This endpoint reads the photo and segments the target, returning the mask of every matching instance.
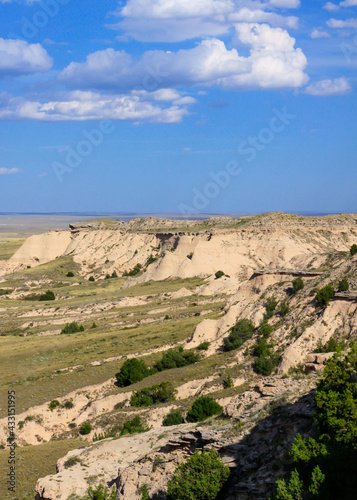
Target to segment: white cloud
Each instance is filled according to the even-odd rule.
[[[10,175],[17,174],[21,172],[21,170],[17,168],[10,168],[12,169],[6,168],[0,168],[0,175]]]
[[[167,107],[152,104],[150,94],[136,95],[106,95],[90,92],[75,91],[65,94],[62,98],[46,102],[28,101],[22,98],[17,98],[4,94],[0,94],[0,120],[19,120],[60,121],[81,121],[106,119],[122,121],[168,123],[177,123],[189,114],[186,105],[172,103]]]
[[[314,28],[310,36],[311,36],[312,39],[325,38],[330,37],[330,34],[323,30],[319,28]]]
[[[30,44],[24,41],[7,39],[0,38],[0,77],[22,75],[40,72],[47,72],[52,68],[53,61],[44,48],[39,44]]]
[[[342,95],[348,93],[351,89],[350,85],[346,78],[342,77],[337,79],[332,80],[330,79],[324,80],[310,84],[305,90],[306,93],[312,95],[319,96]]]
[[[176,52],[154,51],[145,52],[139,60],[134,59],[124,51],[116,51],[111,48],[88,55],[86,63],[71,63],[59,76],[60,80],[73,88],[157,90],[155,89],[183,86],[217,86],[239,90],[243,88],[294,88],[304,85],[308,79],[304,71],[307,63],[306,58],[301,49],[295,49],[295,40],[282,28],[273,28],[265,24],[240,23],[236,25],[236,40],[240,45],[244,44],[251,48],[248,57],[241,56],[235,48],[228,50],[223,41],[217,39],[203,40],[193,49],[183,49]]]
[[[327,2],[323,7],[325,9],[331,12],[340,10],[339,9],[339,6],[331,2]]]
[[[340,5],[344,7],[348,7],[357,6],[357,0],[345,0],[341,2],[340,1]]]
[[[141,41],[161,41],[176,42],[198,37],[203,38],[220,36],[229,32],[235,22],[267,22],[274,26],[297,28],[299,19],[293,16],[286,17],[275,12],[269,12],[270,8],[276,11],[276,7],[295,8],[300,5],[300,0],[272,0],[265,2],[249,0],[129,0],[126,4],[118,13],[121,19],[117,24],[111,27],[119,30],[128,36]]]
[[[333,19],[331,19],[327,21],[327,25],[332,28],[340,29],[343,28],[357,28],[357,18],[351,18],[344,21],[335,19],[331,18]]]

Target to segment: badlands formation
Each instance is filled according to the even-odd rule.
[[[19,477],[17,497],[51,500],[84,499],[89,486],[108,485],[116,489],[116,499],[141,500],[141,487],[146,484],[151,498],[165,498],[166,485],[177,465],[196,449],[215,448],[232,472],[223,497],[228,500],[267,499],[288,456],[289,445],[299,431],[306,433],[313,427],[313,392],[326,360],[333,354],[322,348],[331,339],[348,342],[357,338],[357,255],[350,255],[350,247],[357,243],[357,215],[310,217],[274,213],[242,218],[213,217],[205,221],[135,219],[127,223],[105,220],[70,225],[69,231],[55,231],[30,237],[9,259],[0,262],[0,284],[2,391],[16,390],[18,462]],[[199,355],[199,361],[191,365],[158,372],[127,387],[118,387],[115,377],[126,359],[143,359],[151,368],[166,350],[179,347]],[[223,408],[221,415],[202,422],[162,427],[163,418],[173,409],[180,409],[184,416],[200,395],[211,395]],[[136,390],[169,381],[176,388],[175,400],[148,407],[133,407],[129,400]],[[255,346],[262,335],[262,322],[270,325],[266,337],[275,364],[267,374],[257,370]],[[255,325],[254,333],[238,348],[226,351],[225,341],[236,324],[245,318]],[[339,293],[323,307],[315,301],[317,291],[330,284],[337,291],[341,279],[347,279],[350,291]],[[138,415],[149,430],[142,433],[119,437],[123,423]],[[7,436],[7,408],[3,401],[0,410],[0,442],[5,448]],[[70,334],[61,333],[65,325],[72,322],[83,325],[84,331]],[[54,293],[55,301],[37,301],[48,289]],[[298,277],[305,287],[294,292],[293,282]],[[87,435],[80,432],[83,423],[90,423],[91,430]],[[0,451],[0,465],[3,471],[7,450]],[[4,488],[0,498],[11,499],[11,495]],[[270,303],[275,304],[267,317]]]

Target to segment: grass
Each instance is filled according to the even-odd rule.
[[[131,330],[120,330],[113,332],[98,332],[97,329],[71,335],[15,337],[0,337],[0,361],[2,368],[0,375],[0,386],[3,392],[12,387],[16,388],[17,400],[17,413],[21,412],[32,406],[63,396],[69,392],[86,386],[104,382],[115,375],[121,363],[117,361],[106,363],[99,366],[89,366],[90,362],[112,357],[138,352],[185,340],[191,335],[196,325],[201,321],[201,317],[191,317],[157,324],[143,325]],[[76,365],[82,366],[70,372],[58,372],[58,370]],[[1,405],[0,418],[5,416],[5,406]]]
[[[0,237],[0,260],[7,260],[21,247],[25,240],[25,239],[20,238],[2,239]]]
[[[83,441],[77,440],[67,440],[65,441],[55,441],[35,446],[29,446],[22,448],[16,448],[16,492],[15,494],[7,490],[6,475],[9,471],[7,462],[9,453],[8,450],[0,450],[0,474],[3,479],[0,483],[0,499],[7,500],[16,497],[20,498],[35,487],[36,482],[39,477],[43,477],[47,475],[56,473],[56,463],[58,459],[62,457],[69,451],[83,446]]]

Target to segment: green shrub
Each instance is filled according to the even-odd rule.
[[[254,347],[254,355],[258,357],[255,361],[254,367],[256,372],[266,376],[270,375],[278,364],[280,358],[278,354],[273,352],[271,348],[267,343],[265,338],[260,338],[258,342]]]
[[[66,400],[63,405],[64,408],[69,409],[73,408],[74,406],[73,402],[70,400]]]
[[[61,405],[59,401],[57,400],[52,400],[49,404],[49,409],[52,411],[56,408],[60,407]]]
[[[157,362],[154,366],[156,370],[160,371],[187,366],[191,364],[196,363],[200,359],[199,355],[191,351],[184,351],[182,346],[176,350],[172,349],[167,351],[162,354],[162,359]]]
[[[126,270],[123,274],[123,276],[127,277],[128,276],[134,276],[140,273],[142,269],[142,268],[141,264],[138,263],[133,269],[128,272]]]
[[[193,404],[186,417],[187,422],[197,422],[202,421],[211,416],[220,414],[222,411],[222,407],[210,396],[200,396]]]
[[[329,302],[331,300],[334,298],[334,290],[333,286],[330,284],[324,287],[318,291],[315,298],[317,302],[320,307],[325,307]]]
[[[184,423],[184,419],[182,414],[180,410],[172,410],[163,420],[162,425],[164,426],[168,426],[179,425]]]
[[[120,434],[121,436],[129,434],[140,433],[142,433],[148,431],[148,429],[145,424],[143,424],[139,416],[137,416],[132,419],[125,422],[121,430]]]
[[[114,487],[110,490],[105,486],[103,484],[99,484],[94,490],[93,487],[89,487],[86,495],[85,500],[116,500],[116,488]]]
[[[191,260],[193,256],[193,252],[192,252],[188,254],[187,257],[187,258]]]
[[[146,484],[145,484],[141,486],[140,490],[139,490],[141,495],[141,499],[139,500],[149,500],[149,492],[148,488]]]
[[[97,325],[94,321],[91,327],[91,329],[93,329],[97,328]]]
[[[278,364],[279,362],[279,356],[275,354],[271,353],[270,355],[262,355],[258,358],[255,360],[255,364],[254,367],[256,372],[261,374],[265,376],[269,376],[274,370]]]
[[[92,429],[90,422],[84,422],[81,426],[79,430],[79,433],[82,435],[86,435],[90,433]]]
[[[157,261],[157,258],[152,256],[151,254],[146,263],[147,267],[148,266],[153,263]]]
[[[280,313],[282,317],[284,317],[288,314],[290,309],[288,305],[284,300],[281,304],[280,309]]]
[[[108,274],[106,274],[105,278],[106,280],[111,278],[112,277]]]
[[[97,434],[96,432],[93,437],[93,442],[94,442],[109,438],[113,438],[117,436],[118,432],[119,431],[118,426],[111,427],[113,428],[108,429],[102,433]]]
[[[271,334],[273,330],[272,326],[267,323],[268,322],[263,322],[259,330],[259,332],[264,338],[268,338]]]
[[[55,300],[55,296],[53,292],[49,290],[46,293],[39,296],[38,295],[38,300],[41,301],[51,301]]]
[[[160,384],[145,388],[142,389],[133,393],[130,400],[130,404],[135,407],[151,406],[156,404],[168,402],[173,400],[176,392],[171,382],[163,382]]]
[[[61,330],[61,334],[71,334],[84,331],[84,327],[83,325],[79,325],[77,322],[73,322],[65,325],[65,327]]]
[[[111,276],[111,278],[118,278],[117,272],[115,271],[114,270]]]
[[[127,359],[123,364],[119,372],[115,375],[119,386],[124,387],[128,386],[137,382],[139,382],[150,375],[150,371],[144,361],[136,358]]]
[[[298,277],[292,281],[293,289],[294,293],[296,294],[296,293],[304,288],[304,283],[301,277]]]
[[[344,278],[339,282],[338,287],[338,291],[341,292],[345,292],[349,290],[349,283],[347,279],[345,278]]]
[[[202,342],[202,343],[198,345],[197,349],[199,350],[203,350],[207,351],[210,345],[210,342],[206,341]]]
[[[343,341],[339,341],[333,338],[331,338],[323,345],[321,341],[320,340],[317,347],[314,351],[314,353],[322,353],[339,352],[344,349],[345,349],[346,345],[347,344]]]
[[[211,450],[202,452],[201,454],[197,451],[183,463],[177,467],[172,478],[168,483],[167,494],[167,500],[215,500],[230,474],[229,467],[224,465],[217,452],[212,449]]]
[[[249,339],[253,336],[253,332],[255,328],[252,322],[246,319],[241,319],[243,320],[239,320],[235,326],[231,328],[229,337],[224,340],[225,351],[228,351],[239,348]]]
[[[225,389],[230,388],[232,388],[234,385],[233,381],[230,375],[229,374],[223,384]]]
[[[294,478],[297,493],[301,496],[293,496],[291,485],[280,478],[277,482],[277,500],[300,499],[307,500],[313,498],[317,500],[351,500],[356,498],[357,484],[356,466],[357,460],[357,376],[357,345],[351,341],[351,350],[345,357],[340,353],[334,355],[327,363],[321,379],[316,389],[315,400],[316,411],[314,417],[318,424],[316,439],[311,437],[305,438],[298,434],[291,448],[291,456],[296,473],[291,475],[290,481]]]
[[[218,279],[225,275],[226,274],[222,271],[217,271],[215,274],[215,278]]]
[[[11,293],[12,291],[13,290],[5,289],[0,289],[0,296],[7,295]]]
[[[74,273],[70,271],[69,271],[66,276],[69,277],[74,277]]]
[[[352,257],[353,256],[357,254],[357,244],[353,244],[350,249],[350,253]]]
[[[277,301],[275,297],[270,297],[267,299],[266,308],[266,313],[264,317],[264,318],[266,321],[270,319],[274,314],[274,312],[277,306]]]
[[[64,467],[67,469],[73,466],[78,463],[81,463],[81,460],[77,457],[71,457],[65,462],[64,463]]]
[[[95,280],[93,276],[90,276],[89,279],[90,282],[94,282]]]

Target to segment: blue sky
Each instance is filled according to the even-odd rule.
[[[0,0],[0,211],[37,212],[81,211],[167,213],[238,213],[271,211],[340,212],[357,212],[356,126],[357,0],[330,2],[315,0],[129,0],[118,2],[83,0]]]

